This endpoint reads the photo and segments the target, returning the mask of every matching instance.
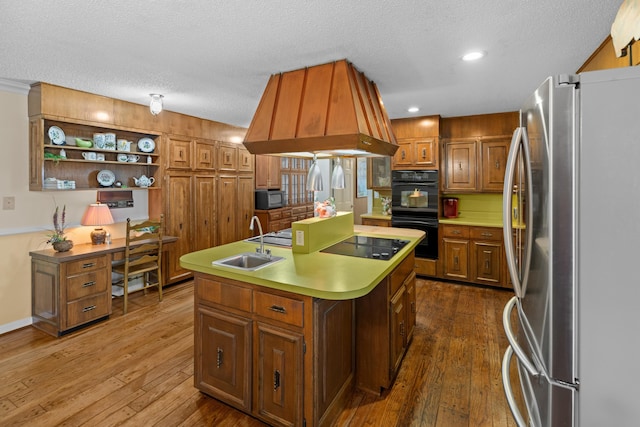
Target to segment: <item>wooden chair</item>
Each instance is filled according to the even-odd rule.
[[[127,219],[126,242],[124,262],[113,266],[112,271],[123,275],[122,283],[113,283],[117,286],[124,286],[124,315],[128,311],[128,290],[129,282],[132,277],[139,276],[143,279],[143,289],[146,293],[147,288],[157,286],[160,302],[162,298],[163,277],[162,273],[163,215],[161,215],[159,221],[148,220],[137,224],[132,224],[130,218]],[[152,281],[151,273],[155,271],[156,280]]]

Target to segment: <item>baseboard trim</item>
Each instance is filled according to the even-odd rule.
[[[32,319],[33,318],[29,317],[27,318],[11,322],[7,324],[1,325],[0,326],[0,335],[13,331],[32,324]]]

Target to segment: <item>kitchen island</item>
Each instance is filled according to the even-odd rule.
[[[411,338],[415,317],[415,295],[414,248],[424,236],[422,231],[386,227],[354,226],[353,234],[379,237],[399,238],[410,241],[390,260],[366,259],[320,252],[296,253],[288,248],[270,247],[273,256],[284,257],[281,261],[253,272],[211,265],[213,261],[244,252],[254,252],[257,244],[241,241],[181,256],[181,266],[195,271],[195,386],[206,393],[272,425],[329,425],[347,402],[354,386],[377,393],[391,385]]]

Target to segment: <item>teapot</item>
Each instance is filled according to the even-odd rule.
[[[138,178],[134,177],[133,178],[136,186],[143,187],[148,187],[152,185],[155,181],[155,178],[151,177],[147,177],[144,175]]]

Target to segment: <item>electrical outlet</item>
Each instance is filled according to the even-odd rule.
[[[3,199],[2,209],[5,210],[15,210],[15,197],[13,196],[4,196]]]

